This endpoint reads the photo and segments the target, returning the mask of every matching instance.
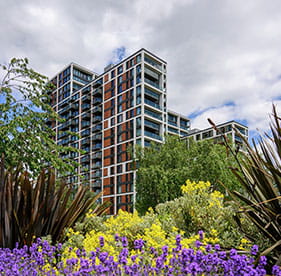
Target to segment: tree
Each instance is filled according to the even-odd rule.
[[[4,77],[0,81],[0,152],[1,156],[5,156],[5,167],[15,167],[21,162],[23,169],[27,169],[37,174],[47,164],[59,169],[60,173],[72,171],[74,163],[69,160],[62,160],[59,154],[73,149],[69,147],[58,146],[51,137],[56,133],[46,125],[47,120],[59,120],[58,115],[54,112],[49,104],[48,90],[53,89],[48,82],[46,77],[38,73],[29,67],[27,59],[19,59],[13,58],[8,65],[0,65]]]
[[[239,183],[228,168],[234,161],[233,157],[227,155],[225,148],[209,140],[191,143],[187,146],[186,142],[175,136],[167,136],[163,144],[152,144],[151,147],[144,148],[138,147],[135,149],[136,157],[138,164],[136,187],[137,196],[136,205],[137,210],[141,213],[145,213],[149,207],[154,207],[158,204],[175,199],[181,195],[180,187],[184,184],[187,179],[194,181],[209,181],[218,188],[225,191],[219,183],[220,180],[226,186],[231,189]]]

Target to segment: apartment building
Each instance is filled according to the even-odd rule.
[[[73,158],[81,165],[77,169],[77,176],[69,176],[68,181],[78,184],[85,180],[95,192],[103,191],[102,200],[112,202],[110,213],[115,214],[120,208],[131,212],[135,198],[134,184],[136,175],[132,167],[132,160],[127,148],[135,145],[148,146],[153,142],[162,143],[166,133],[183,136],[187,136],[190,126],[190,120],[184,116],[167,109],[167,63],[163,60],[145,49],[141,49],[117,64],[107,66],[102,74],[97,74],[86,68],[74,63],[67,66],[50,80],[55,88],[50,92],[51,104],[57,113],[67,121],[62,123],[56,122],[49,122],[50,126],[56,131],[55,141],[61,145],[68,145],[83,150],[83,154],[79,153],[69,153],[61,158]],[[70,135],[69,130],[79,135]]]
[[[231,121],[220,124],[216,126],[217,128],[216,130],[212,127],[201,130],[197,129],[193,129],[189,130],[189,132],[184,138],[187,142],[191,139],[195,141],[205,140],[207,139],[211,139],[218,143],[223,141],[222,133],[223,134],[225,134],[231,143],[238,145],[241,147],[243,146],[243,142],[241,138],[237,133],[238,131],[247,141],[248,139],[248,127],[240,123],[233,120]]]

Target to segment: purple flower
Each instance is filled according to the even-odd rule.
[[[203,240],[204,236],[204,232],[201,230],[198,231],[199,237],[200,238],[198,239]]]
[[[104,247],[104,238],[105,237],[101,236],[99,238],[100,247]]]
[[[123,247],[127,247],[128,245],[128,241],[126,237],[122,237],[121,239]]]
[[[257,246],[259,245],[253,245],[251,249],[251,254],[255,256],[256,255],[257,255],[259,247]]]

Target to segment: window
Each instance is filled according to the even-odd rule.
[[[118,104],[120,104],[122,101],[122,95],[119,95],[117,99]]]
[[[118,123],[121,123],[123,120],[123,114],[119,114],[121,115],[118,115],[117,120]]]
[[[115,124],[115,118],[111,118],[111,126],[114,126]]]
[[[141,62],[141,54],[139,54],[136,58],[136,62],[138,63]]]
[[[117,173],[122,173],[122,165],[118,165],[117,168]]]
[[[111,71],[111,78],[114,78],[115,76],[115,70]]]
[[[119,66],[117,70],[118,70],[118,74],[121,74],[123,71],[123,66],[121,66],[123,65]]]
[[[118,88],[118,93],[121,93],[122,91],[122,85],[119,85]]]
[[[110,173],[112,176],[115,172],[115,167],[111,167],[110,169]]]
[[[136,114],[139,115],[141,114],[141,107],[137,107],[136,110]]]

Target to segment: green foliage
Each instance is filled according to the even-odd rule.
[[[258,230],[263,236],[266,241],[270,243],[270,247],[262,253],[264,255],[271,254],[274,260],[279,264],[281,263],[281,175],[281,135],[280,118],[277,113],[275,106],[273,106],[272,122],[270,125],[271,133],[259,138],[258,144],[253,140],[253,149],[245,140],[247,153],[243,162],[238,162],[238,168],[233,171],[237,178],[245,188],[247,193],[246,196],[236,191],[233,193],[239,199],[238,203],[241,211],[246,215],[248,219],[256,225]],[[244,226],[238,221],[240,227]],[[240,135],[242,139],[244,138]]]
[[[242,232],[237,231],[237,227],[234,218],[235,210],[232,205],[224,203],[224,195],[217,191],[212,191],[209,182],[198,181],[198,183],[187,181],[185,186],[182,186],[183,196],[168,202],[163,203],[156,206],[155,210],[165,230],[171,229],[174,227],[184,231],[186,236],[195,235],[199,230],[203,230],[204,232],[211,233],[215,231],[220,242],[225,247],[238,247],[243,236]]]
[[[154,208],[157,204],[172,200],[182,195],[181,194],[180,186],[184,184],[186,179],[209,181],[218,189],[218,187],[222,190],[219,180],[231,190],[238,185],[239,181],[234,177],[228,167],[232,165],[234,161],[233,157],[227,155],[225,148],[220,145],[212,143],[214,141],[205,141],[190,143],[188,147],[185,141],[180,140],[177,136],[167,136],[164,144],[154,144],[150,147],[145,148],[136,147],[136,158],[139,164],[136,183],[137,198],[136,207],[138,211],[142,214],[150,207]]]
[[[8,65],[0,65],[3,72],[3,77],[0,81],[0,156],[5,155],[5,167],[10,168],[16,167],[21,162],[23,169],[27,169],[36,174],[47,164],[56,168],[63,174],[68,172],[73,171],[75,162],[69,160],[63,160],[59,158],[60,153],[77,150],[70,147],[66,147],[58,146],[51,137],[55,134],[51,129],[46,126],[46,120],[59,120],[58,116],[52,109],[49,104],[48,90],[52,89],[51,84],[47,84],[47,78],[28,67],[28,59],[17,59],[13,58]]]
[[[64,228],[73,226],[84,213],[91,207],[95,206],[94,213],[98,214],[102,214],[108,206],[104,204],[100,206],[95,205],[97,200],[101,194],[95,196],[87,193],[88,188],[81,185],[74,194],[72,188],[62,181],[57,189],[54,170],[42,170],[37,179],[33,180],[29,178],[28,172],[21,172],[20,168],[8,171],[4,167],[4,160],[1,158],[0,167],[0,247],[5,247],[14,248],[16,241],[21,246],[25,244],[30,245],[35,238],[45,236],[51,235],[53,242],[60,241],[63,236]],[[73,200],[69,200],[73,196]]]

